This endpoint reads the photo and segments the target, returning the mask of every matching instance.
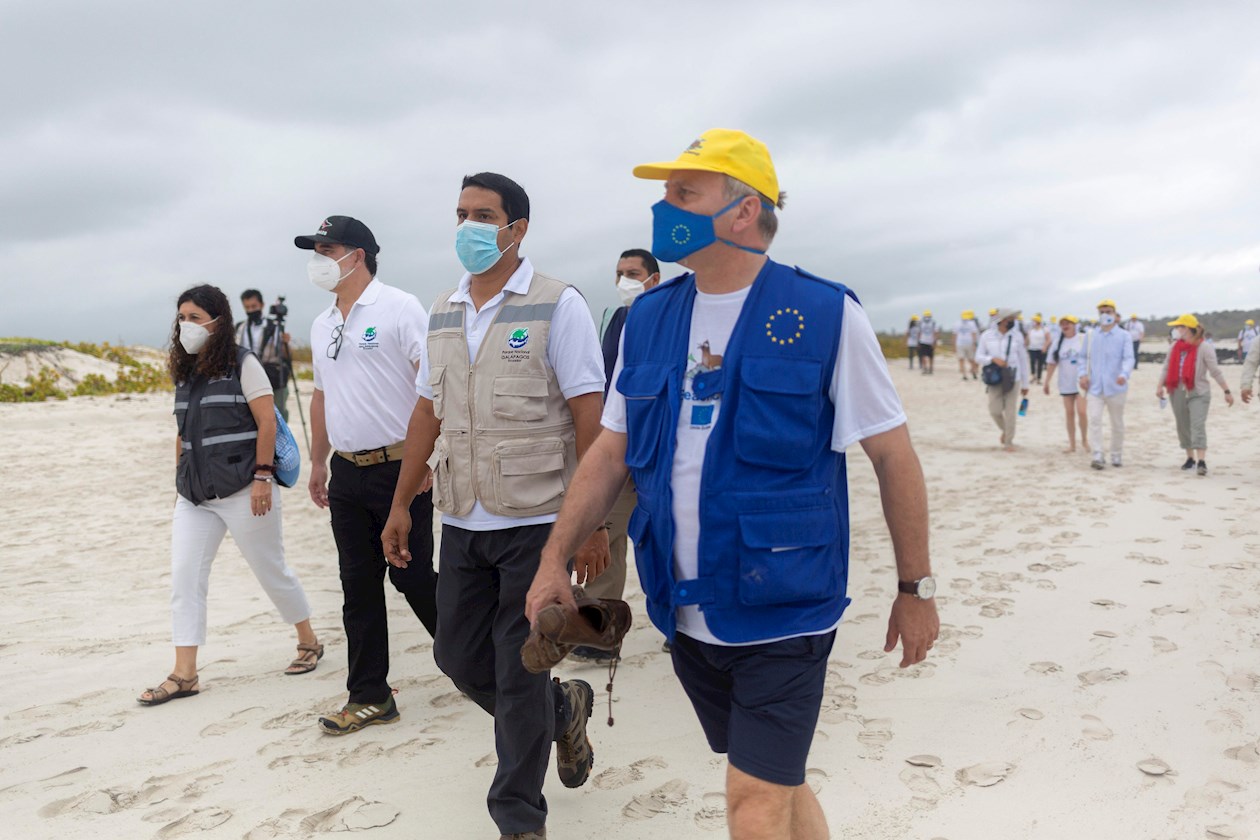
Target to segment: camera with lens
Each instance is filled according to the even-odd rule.
[[[277,302],[271,305],[269,309],[269,314],[279,322],[283,322],[287,318],[288,309],[285,304],[285,296],[278,296]]]

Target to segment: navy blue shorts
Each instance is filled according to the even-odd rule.
[[[778,785],[797,786],[804,783],[807,758],[818,718],[825,682],[827,661],[835,639],[835,632],[762,644],[728,647],[701,642],[678,632],[672,647],[673,668],[693,705],[713,752],[727,754],[731,765],[752,776]]]

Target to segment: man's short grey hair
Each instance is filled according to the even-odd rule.
[[[770,245],[777,232],[778,221],[775,208],[783,209],[786,199],[786,193],[781,191],[778,196],[774,207],[767,207],[765,203],[766,197],[749,185],[727,174],[725,178],[724,191],[725,197],[730,201],[748,196],[756,197],[762,201],[760,213],[758,220],[758,229],[762,236],[766,247]]]

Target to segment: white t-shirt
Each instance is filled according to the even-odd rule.
[[[547,363],[555,373],[559,387],[565,399],[603,391],[605,380],[602,351],[593,320],[583,298],[575,288],[570,287],[562,292],[553,315],[547,345]],[[450,298],[451,303],[463,303],[465,307],[464,327],[470,361],[475,359],[485,334],[496,316],[507,293],[527,294],[534,272],[529,258],[524,258],[501,292],[492,298],[478,311],[471,298],[471,275],[465,273]],[[442,524],[474,531],[488,531],[555,522],[556,514],[527,517],[508,517],[490,514],[478,499],[468,515],[463,518],[443,513]],[[429,376],[429,361],[426,353],[415,381],[415,392],[431,401],[433,394]]]
[[[259,359],[255,355],[250,355],[245,358],[241,368],[240,379],[243,394],[248,402],[263,396],[273,396],[273,390],[268,377]]]
[[[1029,351],[1043,351],[1048,349],[1049,336],[1049,332],[1043,325],[1035,325],[1028,330],[1027,335],[1026,346]]]
[[[680,581],[698,576],[699,524],[699,501],[705,449],[720,408],[720,395],[708,400],[693,400],[691,385],[695,374],[720,367],[724,352],[750,288],[718,296],[697,291],[691,321],[688,356],[677,430],[677,444],[672,472],[673,510],[675,525],[675,576]],[[858,441],[904,425],[906,418],[872,325],[861,306],[846,296],[842,328],[829,395],[836,407],[830,448],[839,453]],[[602,419],[602,426],[615,432],[626,433],[626,399],[615,387],[623,365],[620,351]],[[716,638],[709,630],[698,605],[678,608],[678,630],[693,638],[715,645],[731,645]],[[748,644],[779,640],[767,639]]]
[[[1079,332],[1071,338],[1063,337],[1060,343],[1056,338],[1056,343],[1051,346],[1048,352],[1047,363],[1057,365],[1056,369],[1059,393],[1066,396],[1079,393],[1079,378],[1083,371],[1085,348],[1085,336]]]
[[[956,347],[962,349],[976,346],[979,330],[976,320],[970,319],[960,321],[955,327],[954,330],[956,342]]]
[[[1141,320],[1131,319],[1124,324],[1125,330],[1129,332],[1132,337],[1133,341],[1141,341],[1145,335],[1145,326]]]
[[[311,331],[311,340],[315,388],[324,392],[324,411],[328,437],[334,449],[350,452],[380,448],[402,442],[417,398],[414,387],[417,368],[424,356],[429,314],[413,295],[373,279],[352,307],[345,321],[335,303],[315,319]],[[331,357],[338,334],[341,343],[335,360]]]
[[[918,339],[920,344],[934,344],[936,339],[937,326],[932,318],[925,318],[920,321]]]

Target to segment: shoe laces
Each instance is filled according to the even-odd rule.
[[[608,693],[608,709],[607,726],[611,727],[615,725],[612,706],[613,702],[613,691],[615,675],[620,658],[621,646],[618,644],[609,663],[608,669],[609,677],[606,689]]]

